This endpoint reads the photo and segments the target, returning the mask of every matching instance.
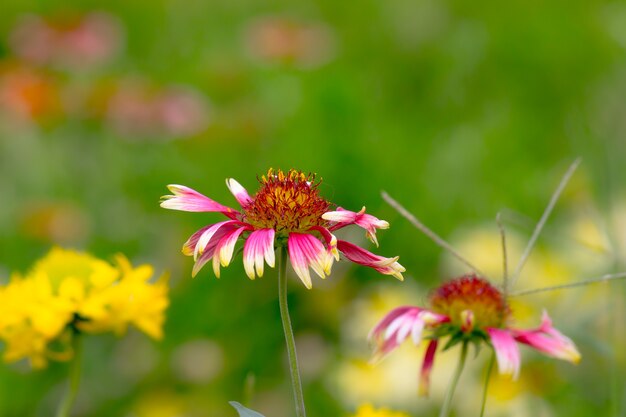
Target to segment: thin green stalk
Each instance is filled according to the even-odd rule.
[[[501,240],[502,253],[503,267],[503,282],[502,286],[504,298],[506,299],[508,295],[509,289],[508,264],[508,259],[506,243],[506,234],[504,226],[501,217],[501,213],[499,212],[496,217],[496,221],[500,232]]]
[[[412,224],[416,228],[421,232],[432,240],[435,244],[448,251],[453,256],[457,258],[461,262],[471,269],[477,274],[485,278],[488,278],[488,276],[471,263],[447,242],[430,229],[404,207],[383,190],[381,194],[384,200],[389,204]]]
[[[285,336],[287,350],[291,377],[291,382],[294,396],[296,412],[296,417],[306,417],[302,386],[297,358],[295,342],[288,309],[287,296],[287,278],[286,274],[287,252],[286,246],[279,249],[278,260],[279,304],[282,323]]]
[[[452,401],[455,391],[466,361],[468,347],[467,342],[463,342],[462,348],[460,357],[459,362],[445,396],[444,403],[440,412],[439,417],[447,417],[449,414],[451,409]]]
[[[495,360],[495,352],[492,352],[487,368],[486,373],[484,385],[480,417],[483,417],[484,415],[487,400],[488,388],[491,377],[492,370]]]
[[[511,277],[511,285],[515,284],[525,264],[528,259],[533,248],[546,222],[558,200],[564,188],[565,188],[581,161],[581,158],[577,158],[570,166],[562,178],[557,188],[553,193],[548,204],[534,230],[532,235],[516,268]]]
[[[619,272],[621,273],[610,274],[606,274],[600,277],[564,284],[540,288],[518,291],[511,293],[510,295],[515,297],[518,296],[534,294],[542,292],[546,292],[565,289],[575,288],[592,284],[597,283],[605,282],[622,279],[626,279],[626,272]]]
[[[65,394],[57,410],[56,417],[69,417],[73,405],[77,395],[80,383],[82,359],[82,342],[80,334],[74,333],[72,342],[74,355],[70,365],[68,380],[68,386]]]

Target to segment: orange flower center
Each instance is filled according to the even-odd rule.
[[[430,302],[432,311],[449,316],[452,324],[464,328],[467,324],[467,318],[471,311],[473,327],[481,329],[488,327],[502,327],[510,314],[510,310],[501,292],[486,280],[473,275],[466,275],[459,278],[449,281],[433,291],[430,296]]]
[[[286,237],[290,232],[305,232],[314,226],[327,226],[328,222],[320,217],[329,210],[330,203],[319,195],[318,188],[321,181],[315,182],[315,174],[306,174],[292,169],[285,173],[283,171],[270,169],[260,180],[261,188],[253,198],[252,202],[243,208],[243,220],[257,228],[270,228],[275,230],[278,236]]]

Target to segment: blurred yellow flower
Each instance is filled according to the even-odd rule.
[[[148,264],[134,268],[124,256],[117,254],[115,266],[88,254],[54,247],[43,259],[39,260],[25,277],[15,273],[9,284],[0,288],[0,338],[7,344],[3,360],[10,362],[28,358],[34,368],[45,367],[48,360],[69,360],[73,355],[71,344],[72,337],[79,333],[90,333],[113,332],[118,335],[122,335],[131,324],[154,339],[161,339],[165,310],[169,304],[167,278],[163,276],[153,284],[149,282],[154,270]]]
[[[150,392],[139,399],[133,408],[133,412],[131,415],[134,417],[181,417],[189,415],[186,408],[185,402],[183,398],[169,391],[159,390],[158,391]]]
[[[411,417],[407,414],[402,412],[396,412],[385,408],[381,408],[376,410],[371,404],[366,404],[359,407],[356,413],[353,417]]]

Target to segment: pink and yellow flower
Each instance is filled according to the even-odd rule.
[[[243,248],[243,262],[246,273],[250,279],[263,275],[265,262],[272,268],[275,263],[275,248],[286,246],[293,269],[307,288],[312,288],[310,269],[323,279],[330,274],[334,260],[339,260],[340,252],[352,262],[372,268],[383,274],[392,275],[402,281],[404,269],[397,261],[399,257],[387,258],[377,255],[349,242],[337,239],[333,232],[354,223],[366,230],[366,236],[376,244],[375,230],[389,227],[388,223],[366,213],[364,208],[357,213],[340,208],[331,211],[331,203],[319,195],[318,187],[321,181],[315,181],[315,175],[293,170],[286,172],[271,169],[260,179],[261,187],[254,196],[250,196],[246,189],[233,179],[227,179],[226,184],[240,205],[242,210],[237,210],[218,203],[190,188],[180,185],[168,185],[173,195],[164,196],[161,206],[170,209],[195,212],[221,212],[228,220],[205,226],[192,235],[183,246],[183,254],[194,257],[193,277],[206,264],[211,260],[215,276],[220,277],[220,266],[226,267],[230,264],[237,241],[241,238],[245,241]]]
[[[428,392],[429,378],[440,339],[450,336],[444,350],[459,343],[473,342],[477,344],[485,341],[494,349],[500,374],[512,375],[514,379],[518,377],[521,361],[518,343],[527,345],[549,356],[575,363],[580,360],[580,355],[572,341],[554,328],[548,314],[544,311],[541,326],[526,331],[509,326],[511,311],[503,294],[486,280],[472,275],[466,275],[443,284],[432,292],[429,298],[430,308],[405,306],[394,309],[379,322],[370,333],[370,339],[376,343],[375,358],[380,359],[392,351],[410,337],[416,346],[424,339],[429,340],[420,376],[420,393],[425,396]]]

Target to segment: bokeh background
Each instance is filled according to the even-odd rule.
[[[562,174],[577,155],[584,161],[565,191],[516,288],[521,289],[568,282],[626,269],[626,4],[617,1],[471,2],[448,0],[327,1],[179,0],[92,1],[2,0],[0,16],[0,278],[6,283],[12,271],[24,271],[54,245],[87,250],[106,259],[118,252],[171,273],[171,302],[162,343],[132,331],[122,339],[104,335],[89,338],[75,416],[170,417],[235,416],[227,401],[239,400],[271,417],[287,417],[293,413],[273,270],[254,282],[247,279],[239,260],[223,271],[218,281],[208,268],[191,280],[192,260],[179,253],[183,241],[199,227],[219,219],[218,215],[165,211],[157,205],[167,183],[186,184],[227,205],[235,204],[223,181],[233,176],[252,192],[268,167],[316,172],[323,180],[322,193],[336,204],[356,211],[363,206],[393,226],[379,234],[379,255],[399,255],[407,270],[405,283],[347,263],[336,264],[332,277],[307,290],[292,276],[290,302],[304,378],[306,400],[311,417],[347,416],[365,401],[422,416],[436,415],[458,354],[455,350],[436,358],[431,398],[416,397],[421,349],[408,345],[376,367],[368,365],[367,331],[390,309],[404,303],[423,304],[431,287],[466,270],[381,200],[381,189],[388,192],[496,280],[502,276],[496,213],[502,212],[509,239],[509,258],[514,265]],[[512,299],[518,326],[538,325],[542,308],[548,308],[557,328],[574,338],[584,358],[578,366],[557,362],[523,348],[523,367],[519,382],[496,378],[491,385],[487,416],[625,416],[624,283]],[[50,416],[63,390],[67,364],[57,364],[33,373],[25,363],[0,366],[0,417]],[[477,415],[487,351],[482,351],[464,375],[456,398],[457,415]],[[351,236],[366,246],[361,230]]]

